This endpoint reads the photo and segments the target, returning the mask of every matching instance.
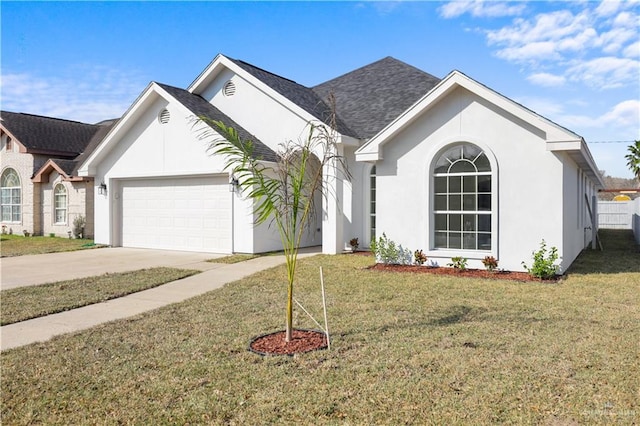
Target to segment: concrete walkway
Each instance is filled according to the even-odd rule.
[[[210,263],[202,264],[204,259],[199,258],[200,254],[183,257],[184,264],[179,265],[162,263],[154,266],[170,266],[196,269],[197,265],[207,269],[202,273],[160,286],[123,297],[73,310],[38,318],[0,327],[0,347],[2,351],[36,342],[43,342],[55,336],[87,329],[100,324],[133,316],[194,297],[219,288],[230,282],[238,280],[255,273],[284,263],[285,259],[283,255],[262,257],[230,265]],[[9,276],[19,276],[6,265],[4,261],[14,258],[2,258],[2,288],[5,289],[5,273]],[[319,248],[300,251],[299,258],[311,256],[319,253]],[[57,281],[68,278],[58,278],[63,275],[56,272],[54,280],[50,274],[45,282]],[[112,266],[132,270],[130,266],[138,263],[134,261],[125,266],[117,262]],[[98,249],[88,251],[119,250],[126,257],[124,251],[137,249]],[[39,264],[31,258],[31,269],[41,269]],[[82,256],[67,256],[66,259],[82,260]],[[100,275],[97,271],[81,276]],[[163,252],[151,251],[163,258]],[[64,263],[57,268],[68,269]],[[205,254],[206,259],[214,257],[210,254]],[[28,275],[41,275],[38,271]],[[33,281],[32,277],[23,281]],[[110,269],[104,272],[117,272]],[[17,277],[14,282],[20,281]]]

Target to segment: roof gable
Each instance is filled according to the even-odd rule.
[[[377,161],[383,159],[383,145],[393,141],[393,137],[420,117],[424,112],[436,106],[440,101],[457,88],[461,87],[478,96],[538,129],[544,133],[548,151],[565,151],[598,185],[603,185],[599,171],[582,137],[502,95],[458,71],[454,70],[430,91],[405,111],[397,118],[356,151],[356,161]]]
[[[200,96],[194,94],[182,89],[159,83],[155,83],[160,87],[197,117],[205,117],[214,121],[219,121],[230,127],[234,128],[243,141],[249,141],[253,142],[254,154],[257,158],[267,161],[277,161],[277,154],[257,138],[239,125],[232,119]]]
[[[419,99],[432,89],[440,80],[432,75],[391,57],[387,57],[316,86],[312,90],[321,98],[326,98],[331,93],[335,95],[336,108],[339,114],[361,138],[371,138]]]

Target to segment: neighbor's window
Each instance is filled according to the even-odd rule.
[[[5,170],[0,178],[1,194],[0,193],[1,203],[1,214],[2,222],[21,222],[21,188],[19,176],[15,170],[10,168]]]
[[[434,249],[491,250],[492,246],[492,192],[492,176],[490,163],[485,153],[477,146],[467,143],[460,143],[447,149],[437,158],[434,170],[434,221]]]
[[[54,195],[54,212],[55,224],[66,224],[67,220],[67,190],[63,184],[59,184],[55,186]]]

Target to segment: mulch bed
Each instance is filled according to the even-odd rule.
[[[256,337],[249,343],[249,350],[260,355],[294,355],[327,348],[327,339],[324,332],[309,330],[294,329],[292,332],[292,339],[289,343],[285,341],[285,331],[280,331]]]
[[[524,272],[500,271],[491,272],[486,270],[474,269],[468,269],[462,270],[446,267],[432,267],[412,265],[394,265],[377,263],[367,269],[382,271],[393,272],[424,273],[461,277],[489,279],[506,280],[526,282],[538,282],[553,283],[560,280],[563,276],[556,276],[555,278],[543,280],[539,278],[533,277],[528,273]]]

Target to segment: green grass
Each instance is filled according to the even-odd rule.
[[[62,281],[40,285],[23,287],[0,291],[0,299],[2,303],[2,309],[0,313],[0,324],[5,325],[25,320],[68,310],[105,301],[158,286],[162,284],[190,276],[200,272],[193,270],[186,270],[160,267],[130,272],[109,274],[86,278]]]
[[[1,235],[0,240],[0,257],[7,257],[37,254],[71,251],[93,248],[102,247],[93,243],[93,240],[85,239],[75,239],[41,236],[26,237],[17,235]]]
[[[2,418],[4,424],[117,424],[440,424],[638,424],[640,420],[639,382],[640,372],[640,271],[624,271],[621,265],[638,264],[640,254],[634,249],[587,252],[561,283],[548,284],[468,279],[426,274],[383,273],[364,269],[374,260],[363,256],[317,256],[300,261],[296,298],[321,319],[318,268],[323,266],[327,291],[332,349],[293,357],[260,357],[246,350],[252,336],[283,328],[286,288],[284,266],[263,272],[188,301],[72,335],[2,353]],[[299,327],[314,328],[303,313],[295,314]],[[595,264],[607,266],[604,272],[592,269]]]

